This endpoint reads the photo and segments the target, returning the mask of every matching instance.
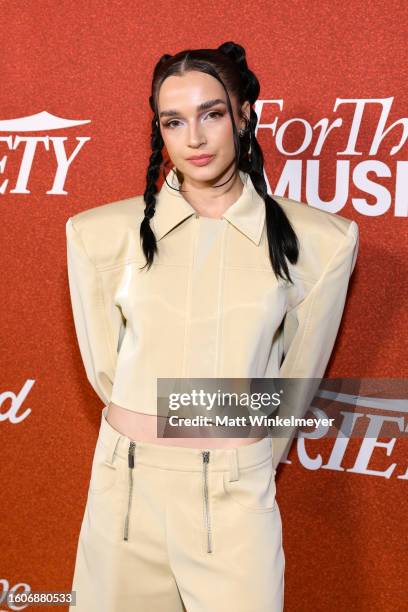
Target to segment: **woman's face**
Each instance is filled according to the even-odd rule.
[[[161,132],[169,157],[184,178],[194,183],[214,181],[228,170],[235,158],[235,153],[231,120],[227,107],[225,91],[220,82],[210,75],[197,71],[191,71],[182,76],[173,75],[165,79],[160,88],[158,100],[158,113]],[[238,118],[236,98],[230,95],[235,124],[238,130],[245,127],[245,121]],[[193,156],[199,156],[205,154],[215,156],[205,165],[197,166],[187,159]],[[213,100],[221,100],[201,110],[196,107]],[[250,107],[249,102],[245,102],[242,108],[249,119]]]

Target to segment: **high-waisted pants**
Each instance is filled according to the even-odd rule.
[[[94,453],[87,500],[79,537],[72,589],[76,595],[76,605],[69,608],[71,612],[283,612],[285,558],[282,543],[282,522],[276,498],[275,473],[272,461],[273,445],[270,437],[242,446],[225,449],[203,449],[133,441],[116,430],[106,421],[107,406],[102,410],[100,430]]]

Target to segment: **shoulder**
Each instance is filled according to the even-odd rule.
[[[336,240],[340,239],[348,233],[351,225],[355,222],[339,214],[322,210],[305,203],[291,199],[278,196],[272,196],[280,205],[286,214],[294,229],[301,237],[306,234],[314,236],[321,239]]]
[[[299,240],[300,250],[298,264],[292,269],[303,277],[308,277],[312,280],[318,278],[325,267],[337,253],[342,252],[347,253],[354,250],[358,241],[359,228],[356,222],[342,215],[322,210],[292,199],[272,195],[273,199],[277,201],[287,216]]]
[[[94,207],[86,209],[70,217],[67,221],[67,228],[70,223],[80,238],[90,258],[97,265],[115,264],[116,259],[124,259],[128,257],[137,256],[138,242],[135,237],[139,238],[139,229],[144,216],[145,203],[142,195],[136,195],[129,198],[107,203]]]
[[[86,209],[72,216],[71,220],[79,232],[87,232],[113,230],[125,226],[129,223],[135,223],[143,217],[144,209],[144,200],[142,195],[135,195],[135,196]]]

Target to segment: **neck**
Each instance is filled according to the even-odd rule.
[[[243,184],[238,172],[235,176],[220,188],[212,186],[225,182],[231,175],[231,168],[211,182],[202,182],[192,181],[190,177],[184,176],[180,186],[182,190],[181,194],[190,205],[202,216],[220,218],[227,209],[241,196],[243,189]]]

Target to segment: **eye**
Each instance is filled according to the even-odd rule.
[[[172,120],[163,124],[164,129],[165,128],[173,129],[178,126],[173,124],[181,123],[177,120]],[[206,118],[212,116],[216,118],[224,116],[222,115],[224,114],[218,111],[211,111],[207,114]]]
[[[162,125],[166,128],[172,128],[172,124],[177,123],[179,123],[178,120],[172,120]]]
[[[210,115],[214,115],[218,117],[222,117],[224,115],[220,112],[216,111],[212,111],[206,116],[209,117]]]

